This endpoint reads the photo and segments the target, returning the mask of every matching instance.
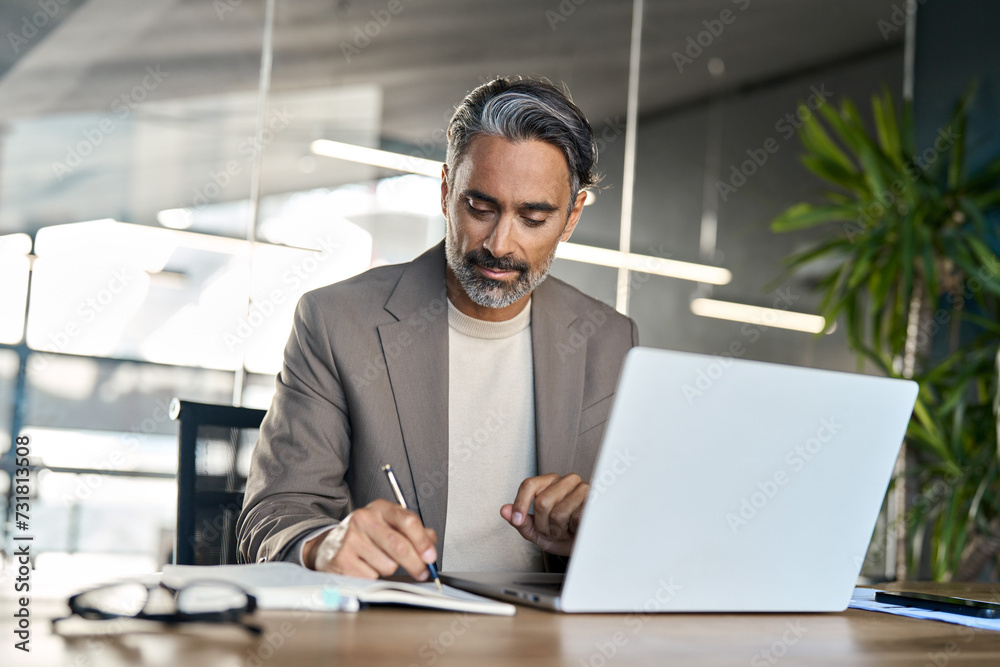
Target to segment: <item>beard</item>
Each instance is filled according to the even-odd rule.
[[[446,255],[448,264],[463,289],[472,301],[479,306],[498,309],[507,307],[530,293],[540,285],[549,274],[557,250],[554,246],[546,261],[540,266],[534,269],[528,262],[521,261],[508,257],[498,258],[483,248],[469,251],[463,256],[449,233],[446,239]],[[519,275],[511,281],[500,281],[482,275],[475,270],[477,265],[492,270],[517,271]]]

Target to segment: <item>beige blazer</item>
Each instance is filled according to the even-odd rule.
[[[254,448],[244,504],[237,526],[240,562],[291,558],[290,548],[308,533],[341,520],[350,510],[380,498],[394,498],[380,466],[391,463],[408,504],[439,537],[439,560],[444,539],[448,491],[448,333],[444,246],[443,241],[410,263],[376,268],[354,278],[306,293],[298,303],[282,369],[276,379],[276,392]],[[624,356],[639,341],[635,322],[551,276],[533,292],[531,320],[536,426],[537,467],[539,474],[576,472],[589,481],[597,456]]]

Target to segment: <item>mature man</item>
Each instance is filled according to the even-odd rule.
[[[635,323],[548,274],[558,243],[569,239],[582,213],[586,188],[595,182],[595,149],[591,127],[582,113],[559,89],[544,81],[501,78],[477,88],[462,102],[449,125],[447,162],[442,175],[442,210],[447,222],[446,240],[407,264],[376,268],[354,278],[307,293],[299,302],[276,392],[255,449],[238,529],[241,560],[292,560],[311,568],[373,578],[403,569],[418,579],[426,579],[428,562],[450,571],[543,569],[546,554],[570,555],[624,355],[638,341]],[[398,507],[380,467],[388,462],[394,468],[411,512]]]

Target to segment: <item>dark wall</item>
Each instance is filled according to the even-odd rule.
[[[884,82],[899,98],[902,90],[903,50],[900,45],[795,74],[721,97],[721,148],[717,174],[709,175],[710,181],[730,181],[733,164],[738,168],[748,157],[747,151],[758,155],[767,140],[774,140],[766,161],[734,192],[726,191],[724,202],[719,194],[716,262],[734,272],[731,284],[714,288],[712,296],[717,299],[815,314],[818,302],[807,277],[782,282],[777,291],[771,283],[782,273],[782,258],[829,233],[829,229],[777,235],[770,231],[768,222],[793,203],[819,200],[823,184],[800,164],[801,144],[785,118],[820,89],[831,105],[849,96],[865,114],[870,98]],[[711,169],[707,155],[712,115],[709,101],[639,117],[632,252],[699,262],[699,235],[706,171]],[[856,370],[856,357],[848,351],[842,330],[823,336],[694,316],[689,305],[697,285],[687,281],[633,274],[629,314],[637,320],[643,345],[703,353],[730,354],[735,344],[738,357],[829,369]],[[556,262],[553,273],[614,305],[616,271],[568,262]]]
[[[927,0],[917,8],[914,71],[914,99],[918,146],[926,147],[932,144],[940,128],[947,123],[956,101],[967,89],[973,78],[978,78],[979,88],[970,119],[968,150],[971,170],[981,167],[992,156],[1000,154],[1000,16],[1000,2],[977,0]]]

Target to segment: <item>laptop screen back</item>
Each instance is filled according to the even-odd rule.
[[[865,556],[918,389],[914,382],[637,347],[627,356],[563,591],[562,608],[566,611],[836,611],[845,609]]]

